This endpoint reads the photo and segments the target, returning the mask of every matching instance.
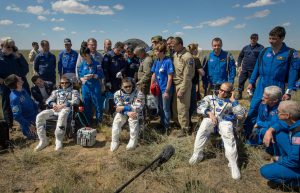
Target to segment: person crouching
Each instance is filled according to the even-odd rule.
[[[34,102],[28,93],[24,88],[23,90],[23,84],[24,82],[21,77],[18,76],[14,74],[10,74],[4,81],[4,84],[11,90],[10,97],[10,103],[13,114],[14,119],[19,123],[23,133],[23,135],[27,137],[27,139],[36,139],[36,131],[35,122],[36,116],[38,112],[38,107],[36,103]]]
[[[225,155],[229,162],[229,166],[231,169],[231,174],[233,179],[239,179],[241,175],[237,163],[238,158],[236,141],[234,136],[233,123],[236,118],[241,119],[245,116],[245,110],[242,106],[238,104],[234,97],[233,87],[231,83],[225,82],[220,87],[218,95],[209,95],[205,97],[201,102],[197,109],[197,113],[204,115],[205,117],[202,122],[196,136],[194,147],[194,151],[192,156],[189,161],[190,165],[194,165],[197,161],[201,161],[203,158],[203,150],[204,146],[207,141],[210,134],[216,131],[218,131],[222,138],[224,145],[225,151]]]
[[[62,142],[65,134],[68,116],[71,110],[71,106],[79,104],[80,98],[78,91],[73,89],[70,80],[64,77],[60,81],[60,88],[52,92],[50,97],[46,100],[46,104],[53,108],[42,111],[38,114],[36,119],[37,133],[40,141],[38,145],[36,146],[35,151],[39,151],[48,146],[49,142],[46,135],[46,129],[45,127],[47,119],[54,115],[58,115],[58,119],[55,132],[56,141],[55,142],[56,145],[55,150],[59,150],[62,149]]]
[[[117,150],[119,145],[119,137],[121,129],[128,119],[130,131],[130,139],[128,144],[126,148],[128,150],[132,150],[136,147],[138,142],[139,128],[140,127],[139,122],[139,113],[143,110],[144,102],[145,98],[143,93],[134,87],[135,86],[130,78],[122,79],[121,89],[115,92],[114,97],[114,101],[116,105],[116,114],[113,121],[112,132],[112,140],[110,150],[113,152]]]

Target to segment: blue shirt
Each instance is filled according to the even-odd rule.
[[[222,50],[219,56],[215,55],[216,54],[212,51],[209,55],[208,61],[207,65],[203,64],[205,65],[204,70],[206,74],[207,75],[205,75],[209,83],[214,84],[221,84],[225,82],[229,82],[233,84],[236,73],[236,68],[234,59],[232,55],[230,55],[229,60],[227,65],[227,56],[229,53]]]
[[[253,70],[257,59],[261,50],[265,47],[259,44],[257,44],[254,46],[248,45],[243,48],[239,55],[238,60],[238,67],[240,67],[242,65],[242,69],[245,70]],[[243,66],[242,64],[243,63]]]
[[[256,124],[257,124],[259,128],[269,128],[275,123],[278,121],[278,104],[272,107],[269,107],[268,105],[261,103],[258,110],[258,115]]]
[[[167,57],[166,57],[162,60],[156,59],[153,65],[152,64],[151,72],[155,73],[155,76],[161,91],[161,93],[164,93],[166,89],[168,80],[168,75],[173,75],[174,73],[174,67],[173,63],[171,59]]]
[[[75,51],[71,49],[70,53],[69,53],[65,50],[61,51],[59,55],[58,68],[58,70],[59,74],[63,74],[61,75],[68,73],[75,73],[77,59],[78,57],[78,53]]]
[[[266,48],[266,50],[263,57],[262,56],[262,60],[259,65],[257,60],[254,70],[250,79],[248,83],[255,84],[258,77],[260,77],[259,81],[263,88],[273,85],[280,87],[283,91],[285,88],[285,81],[288,76],[288,89],[292,89],[292,90],[296,89],[296,82],[299,76],[300,64],[300,60],[298,56],[298,52],[296,50],[293,54],[290,65],[287,64],[288,57],[290,48],[289,49],[284,42],[281,48],[278,53],[274,54],[271,47]]]
[[[10,99],[10,103],[13,114],[14,119],[23,127],[29,127],[32,123],[34,124],[36,116],[38,112],[38,108],[37,104],[33,101],[27,92],[23,89],[22,91],[12,90],[11,89]]]
[[[45,53],[46,52],[40,52],[36,57],[34,61],[34,69],[40,76],[43,80],[48,81],[49,81],[55,84],[56,80],[56,58],[53,54],[49,52]]]

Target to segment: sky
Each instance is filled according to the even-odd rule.
[[[300,50],[300,0],[189,0],[185,1],[179,0],[60,0],[0,0],[0,39],[9,37],[15,40],[18,49],[30,49],[33,41],[39,42],[45,39],[49,41],[51,49],[64,49],[63,38],[68,38],[72,39],[73,48],[78,50],[82,41],[92,37],[98,40],[98,49],[102,49],[104,40],[108,38],[114,43],[132,38],[139,38],[150,44],[152,36],[161,35],[165,38],[172,36],[182,36],[185,46],[191,43],[198,43],[201,49],[211,49],[211,40],[215,37],[220,37],[223,41],[223,49],[232,50],[239,50],[249,43],[249,38],[252,33],[259,33],[259,43],[269,47],[268,34],[272,28],[279,25],[285,27],[287,34],[285,40],[287,45],[296,49]]]

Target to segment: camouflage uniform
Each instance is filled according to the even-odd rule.
[[[140,65],[138,71],[138,82],[137,84],[141,85],[142,83],[142,90],[145,95],[149,93],[150,88],[151,70],[151,69],[153,62],[152,58],[148,55],[147,54],[145,58],[140,60]]]

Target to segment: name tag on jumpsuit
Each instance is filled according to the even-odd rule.
[[[277,58],[277,60],[281,60],[281,61],[286,59],[286,58],[281,56],[277,56],[276,60]]]

